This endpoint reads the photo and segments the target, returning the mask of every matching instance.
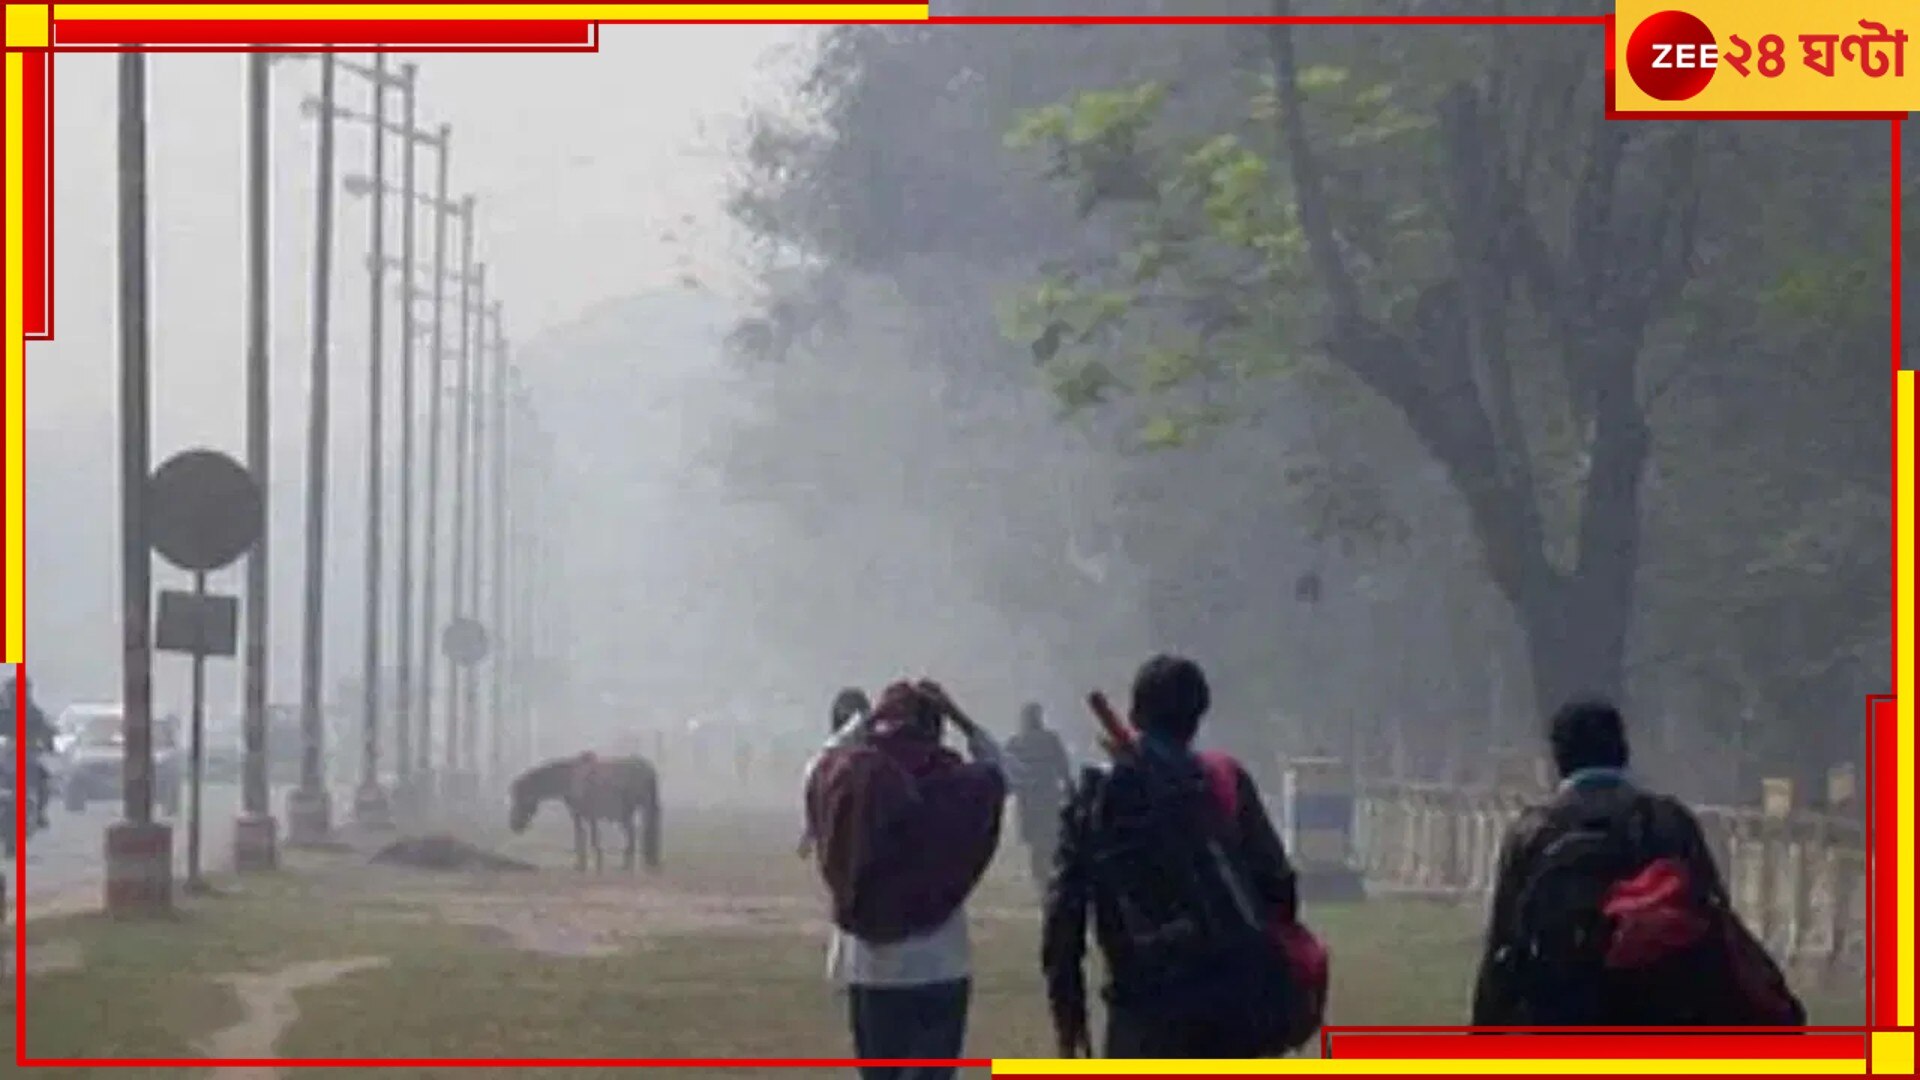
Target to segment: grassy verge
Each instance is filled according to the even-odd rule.
[[[242,1004],[219,977],[236,972],[271,972],[305,961],[379,956],[385,964],[297,994],[298,1016],[272,1046],[288,1057],[828,1057],[850,1053],[842,1004],[822,980],[823,950],[810,875],[791,855],[785,830],[714,823],[688,831],[662,877],[579,879],[563,868],[511,882],[372,872],[341,859],[245,883],[162,924],[120,925],[90,915],[37,922],[28,928],[31,942],[77,944],[83,967],[29,976],[28,1044],[34,1056],[194,1056],[206,1036],[243,1018]],[[1463,1020],[1479,941],[1472,913],[1407,900],[1310,910],[1308,916],[1334,955],[1333,1019],[1348,1024],[1445,1024]],[[1046,1056],[1051,1042],[1036,968],[1037,928],[1031,893],[1008,857],[974,904],[975,988],[968,1052],[985,1056]],[[476,904],[538,929],[612,925],[609,955],[567,956],[532,951],[501,928],[471,925]],[[1860,992],[1807,992],[1814,1023],[1855,1024],[1863,1014]],[[679,916],[686,908],[734,910],[750,899],[762,902],[759,917],[701,921]],[[522,843],[520,853],[548,865],[567,862],[547,838]]]

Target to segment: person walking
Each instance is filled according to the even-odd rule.
[[[1625,723],[1619,710],[1607,701],[1588,698],[1563,705],[1550,720],[1548,739],[1560,782],[1551,799],[1522,813],[1503,840],[1484,951],[1474,989],[1471,1023],[1477,1026],[1801,1026],[1807,1017],[1778,968],[1736,914],[1697,819],[1678,799],[1647,791],[1631,780]]]
[[[1030,874],[1035,886],[1044,891],[1051,872],[1059,835],[1060,816],[1072,783],[1071,765],[1067,749],[1057,733],[1045,724],[1041,705],[1030,702],[1022,707],[1019,729],[1005,746],[1020,838],[1028,850]]]
[[[855,1054],[862,1059],[952,1060],[961,1057],[971,993],[970,941],[964,905],[996,853],[1007,785],[998,745],[935,682],[891,684],[870,712],[836,730],[808,770],[805,795],[810,834],[816,838],[818,867],[830,894],[832,923],[828,977],[846,993]],[[955,1074],[952,1066],[861,1066],[865,1080],[945,1080]],[[943,729],[950,722],[964,737],[971,761],[941,746]]]
[[[1112,767],[1085,769],[1067,807],[1043,920],[1042,965],[1059,1051],[1063,1057],[1091,1055],[1083,966],[1088,910],[1109,976],[1104,1054],[1111,1058],[1247,1058],[1272,1056],[1301,1046],[1317,1026],[1322,972],[1293,971],[1277,931],[1298,929],[1296,877],[1251,776],[1226,755],[1196,754],[1190,747],[1210,706],[1210,687],[1197,663],[1164,654],[1145,662],[1134,678],[1129,729],[1106,734]]]

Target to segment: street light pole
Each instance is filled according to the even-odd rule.
[[[152,820],[151,568],[145,502],[150,446],[148,223],[145,56],[131,51],[120,56],[118,75],[119,328],[120,346],[122,610],[124,726],[123,763],[123,819],[107,829],[105,907],[110,915],[164,914],[172,904],[171,829]]]
[[[502,644],[506,639],[506,606],[507,562],[505,549],[507,524],[508,378],[510,364],[500,305],[496,303],[494,310],[494,386],[493,409],[495,419],[492,451],[490,507],[492,512],[491,564],[488,625],[494,639],[494,647],[491,657],[489,703],[491,730],[489,773],[494,783],[502,782],[506,763],[503,742],[506,736],[504,696],[507,657]]]
[[[414,432],[415,389],[414,350],[416,333],[414,307],[411,296],[415,257],[416,109],[417,66],[410,63],[401,68],[403,103],[402,169],[403,175],[400,258],[401,318],[400,450],[398,588],[395,681],[395,763],[403,804],[411,808],[416,793],[413,788],[412,705],[413,594]],[[384,176],[376,175],[375,182],[384,186]]]
[[[472,252],[475,228],[474,199],[470,194],[461,203],[466,222],[462,246],[462,277],[460,295],[460,351],[457,377],[452,521],[450,590],[455,621],[464,617],[466,512],[466,466],[469,450],[471,377],[474,311],[474,281],[476,274]],[[464,735],[460,713],[462,681],[456,671],[447,696],[444,724],[447,738],[445,766],[450,777],[458,776],[465,757],[462,744]],[[467,796],[464,777],[454,781],[457,798]]]
[[[371,81],[373,104],[370,171],[376,182],[371,194],[369,280],[368,430],[366,483],[367,517],[365,544],[365,588],[361,776],[354,803],[355,822],[365,827],[391,828],[391,807],[379,776],[381,691],[382,512],[384,400],[384,372],[385,170],[387,72],[385,53],[376,53]]]
[[[428,402],[427,467],[421,622],[421,656],[418,751],[421,793],[430,794],[433,786],[432,697],[435,663],[440,637],[436,608],[438,517],[443,419],[444,357],[444,286],[446,271],[446,231],[449,214],[448,183],[451,126],[443,124],[439,126],[433,248],[431,357]],[[470,219],[464,225],[471,229]]]
[[[246,441],[249,471],[259,492],[270,492],[271,426],[269,329],[270,309],[270,83],[268,54],[254,53],[248,56],[248,152]],[[245,573],[246,631],[243,695],[245,751],[242,782],[242,812],[235,825],[234,850],[236,868],[244,872],[277,868],[277,822],[272,818],[266,738],[269,574],[268,552],[271,529],[263,527],[250,553]]]
[[[481,480],[486,453],[487,428],[486,405],[486,375],[489,355],[488,316],[499,304],[488,299],[485,263],[479,267],[478,294],[474,315],[474,338],[469,363],[468,379],[472,400],[468,405],[471,433],[465,477],[469,499],[467,548],[469,559],[465,609],[469,618],[480,622],[484,527],[484,507]],[[478,708],[478,665],[468,663],[461,668],[462,713],[466,729],[464,741],[464,771],[477,788],[483,721]]]
[[[323,843],[331,831],[331,806],[324,773],[324,725],[322,711],[325,524],[329,409],[330,281],[332,257],[335,60],[330,52],[321,57],[321,107],[317,155],[316,238],[313,287],[313,341],[309,395],[308,484],[306,504],[305,573],[301,693],[302,754],[300,783],[288,800],[289,842],[297,845]]]

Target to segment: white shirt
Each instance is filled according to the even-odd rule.
[[[839,986],[919,986],[962,980],[970,976],[970,938],[963,904],[945,923],[928,933],[885,944],[868,942],[835,926],[830,929],[826,977]],[[865,736],[867,717],[857,716],[835,733],[807,765],[805,778],[809,781],[821,755]],[[1002,768],[1000,748],[989,733],[977,728],[968,738],[968,751],[973,760]]]

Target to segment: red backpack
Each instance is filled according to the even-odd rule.
[[[1297,912],[1271,911],[1265,926],[1268,938],[1284,963],[1291,992],[1286,997],[1288,1014],[1280,1025],[1283,1048],[1289,1051],[1302,1047],[1323,1024],[1330,980],[1330,957],[1325,945],[1297,917]],[[1216,752],[1202,752],[1197,755],[1205,775],[1212,798],[1228,822],[1238,822],[1240,811],[1240,767],[1232,757]]]

